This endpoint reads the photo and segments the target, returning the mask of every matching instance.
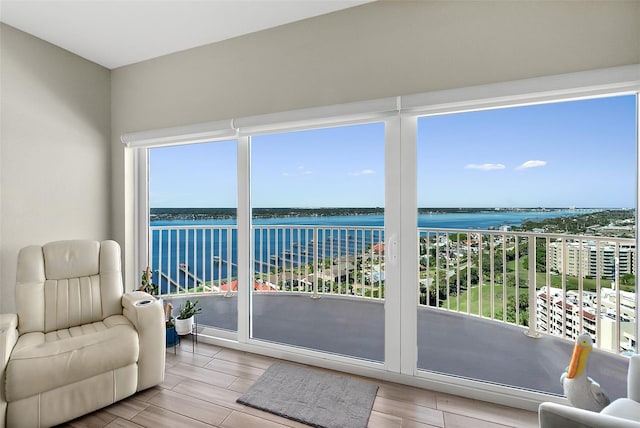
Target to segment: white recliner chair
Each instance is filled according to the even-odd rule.
[[[113,241],[57,241],[45,245],[22,248],[18,256],[16,295],[17,314],[0,314],[0,428],[52,426],[104,407],[163,381],[165,360],[165,335],[164,314],[161,302],[145,292],[123,293],[119,244]]]
[[[546,402],[539,405],[539,420],[541,428],[640,428],[640,355],[635,355],[630,358],[627,379],[627,397],[617,399],[607,406],[599,413],[554,403]]]

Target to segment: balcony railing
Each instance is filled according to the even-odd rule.
[[[528,327],[527,333],[534,337],[543,332],[574,340],[582,331],[591,334],[598,347],[617,352],[630,351],[634,348],[636,251],[634,239],[587,236],[479,230],[419,229],[420,243],[420,304]],[[535,308],[531,308],[530,302],[535,302]]]
[[[312,227],[279,226],[275,227],[255,227],[254,253],[255,278],[254,290],[259,290],[258,283],[266,284],[268,288],[262,287],[261,291],[279,290],[310,293],[315,297],[326,294],[347,295],[375,299],[384,299],[384,232],[382,228]]]
[[[416,286],[420,306],[477,316],[498,322],[524,326],[527,334],[534,337],[542,333],[573,339],[583,332],[591,334],[598,347],[620,353],[635,350],[635,294],[636,252],[634,239],[501,231],[437,229],[418,228],[419,245],[417,249],[419,282]],[[255,226],[253,230],[253,292],[306,293],[313,297],[328,295],[351,296],[378,301],[384,301],[385,282],[384,229],[376,227],[283,226]],[[235,226],[200,226],[158,227],[151,228],[151,264],[160,294],[173,296],[197,293],[217,293],[229,296],[237,291],[237,232]]]

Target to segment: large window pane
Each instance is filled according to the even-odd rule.
[[[251,139],[252,170],[251,175],[254,239],[254,271],[252,329],[254,338],[375,361],[384,360],[384,131],[383,123],[368,124],[257,136]]]
[[[559,378],[569,361],[574,340],[582,333],[589,333],[595,342],[590,375],[603,384],[612,397],[625,396],[626,353],[635,351],[635,277],[636,135],[635,96],[623,96],[419,118],[418,127],[418,165],[419,247],[418,369],[562,395]]]
[[[158,293],[174,304],[174,317],[186,299],[197,300],[203,310],[197,320],[200,326],[206,326],[224,330],[237,331],[237,229],[236,225],[237,187],[237,155],[236,140],[149,149],[150,262],[154,283],[158,285]]]

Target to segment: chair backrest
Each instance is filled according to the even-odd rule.
[[[629,365],[627,377],[627,398],[631,399],[637,402],[640,402],[640,354],[636,354],[631,356],[629,360]]]
[[[20,334],[31,332],[48,332],[102,320],[109,316],[122,313],[121,300],[123,293],[119,244],[114,241],[73,240],[52,242],[41,246],[31,246],[23,248],[18,255],[16,298],[18,318],[18,327]]]

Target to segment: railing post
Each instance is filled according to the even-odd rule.
[[[314,277],[313,292],[312,299],[319,299],[318,290],[318,279],[319,281],[318,268],[318,227],[313,227],[313,261]]]
[[[227,287],[227,291],[224,296],[226,298],[230,298],[234,296],[231,285],[232,284],[231,275],[233,267],[232,252],[232,241],[233,231],[231,227],[226,227],[227,243],[227,257],[228,259],[227,264],[227,268],[226,281],[228,285]],[[253,284],[249,284],[249,288],[253,293]],[[239,287],[237,291],[240,291]]]
[[[536,239],[535,235],[530,235],[528,241],[528,276],[529,298],[529,329],[523,333],[530,338],[540,338],[541,336],[536,330],[536,321],[537,317],[536,312],[536,301],[537,297],[536,290]],[[515,251],[518,251],[517,246]]]

